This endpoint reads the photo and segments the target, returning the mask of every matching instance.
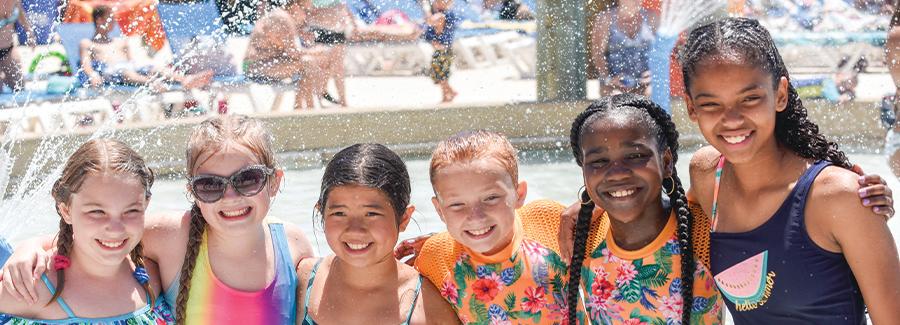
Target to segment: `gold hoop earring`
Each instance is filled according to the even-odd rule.
[[[667,196],[671,196],[672,192],[673,194],[675,190],[675,182],[673,177],[671,176],[668,177],[672,185],[671,189],[667,190],[666,191],[665,186],[663,182],[663,188],[664,192]]]
[[[578,193],[578,197],[581,204],[582,205],[587,205],[591,203],[592,203],[586,191],[586,187],[584,185],[579,189]],[[583,198],[588,197],[587,201]]]

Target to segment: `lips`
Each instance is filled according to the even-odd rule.
[[[496,226],[489,226],[487,227],[469,230],[465,230],[465,233],[471,237],[478,239],[486,237],[494,230]]]
[[[95,239],[96,242],[103,248],[109,250],[116,250],[120,249],[124,247],[128,240],[129,239],[117,240],[105,240]]]
[[[251,207],[248,207],[244,208],[235,210],[221,211],[219,212],[220,216],[224,217],[225,218],[239,218],[247,216],[251,212],[252,208]]]
[[[355,242],[357,243],[345,242],[344,243],[344,244],[347,249],[350,253],[362,253],[366,251],[372,246],[372,242],[361,243]]]
[[[748,131],[748,132],[739,133],[726,135],[720,135],[725,141],[726,142],[733,145],[738,144],[740,144],[744,142],[751,136],[753,132],[752,131]]]

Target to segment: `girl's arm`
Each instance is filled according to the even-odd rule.
[[[53,246],[54,236],[48,235],[29,239],[17,245],[12,255],[3,267],[2,273],[0,273],[0,290],[4,290],[6,296],[9,296],[20,302],[31,304],[35,304],[38,300],[38,283],[40,275],[46,271],[51,257],[49,253]]]
[[[811,191],[810,201],[807,205],[807,231],[814,242],[824,249],[842,253],[850,266],[861,290],[872,320],[874,324],[886,324],[900,320],[900,310],[896,305],[900,298],[900,261],[896,244],[885,219],[875,214],[871,209],[860,204],[858,193],[858,176],[846,170],[837,168],[827,168],[816,181]]]
[[[315,253],[310,242],[300,227],[294,224],[284,223],[285,234],[287,238],[295,267],[299,267],[299,263],[304,259],[314,257]]]
[[[427,279],[423,279],[422,282],[420,296],[421,303],[423,306],[425,314],[425,324],[460,324],[460,321],[456,313],[449,304],[440,294],[436,287]]]

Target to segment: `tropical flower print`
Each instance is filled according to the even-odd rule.
[[[476,258],[468,255],[457,258],[451,273],[446,275],[440,287],[441,295],[455,308],[463,323],[484,324],[562,324],[566,315],[558,312],[564,309],[565,282],[567,266],[556,253],[535,241],[524,239],[515,254],[499,263],[482,263]]]
[[[441,295],[453,305],[457,304],[459,298],[457,286],[448,278],[444,280],[443,284],[440,290]]]
[[[684,302],[680,292],[682,288],[680,250],[673,229],[667,241],[658,243],[656,247],[649,247],[631,255],[615,256],[619,251],[602,242],[591,250],[590,256],[583,267],[582,285],[586,294],[585,305],[593,324],[657,324],[676,325],[681,324]],[[711,275],[702,263],[698,263],[694,276],[693,291],[695,296],[691,318],[691,324],[720,324],[721,299],[714,285]]]

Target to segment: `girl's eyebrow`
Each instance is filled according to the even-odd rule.
[[[764,87],[760,84],[752,84],[738,91],[738,93],[743,93],[749,91],[758,89]],[[704,97],[716,98],[716,96],[712,94],[706,93],[699,93],[693,98],[698,99]]]

